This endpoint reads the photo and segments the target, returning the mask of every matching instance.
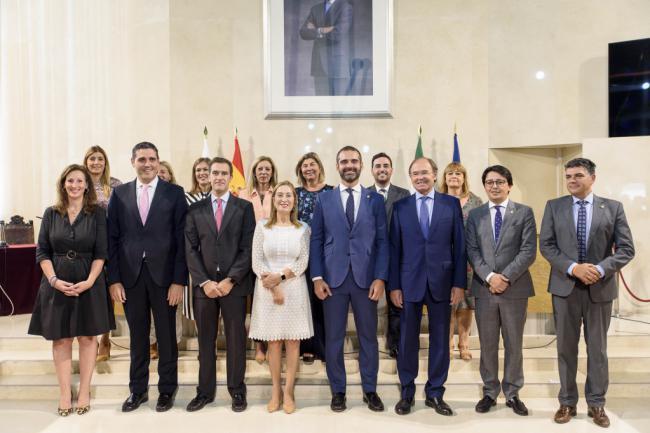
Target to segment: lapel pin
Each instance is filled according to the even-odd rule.
[[[514,210],[511,210],[510,213],[513,214],[514,214]]]
[[[369,193],[366,197],[368,200],[370,197]]]
[[[603,209],[605,208],[605,205],[604,204],[600,204],[600,208]]]

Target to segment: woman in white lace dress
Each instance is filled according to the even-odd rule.
[[[269,413],[279,410],[281,404],[286,413],[295,412],[294,388],[299,359],[300,340],[307,339],[313,336],[313,326],[306,277],[304,273],[308,265],[310,229],[307,224],[298,221],[296,192],[292,184],[286,181],[280,183],[273,191],[270,219],[258,221],[253,241],[252,267],[257,277],[251,317],[250,338],[268,342],[267,358],[273,382],[272,395],[267,407]],[[281,384],[282,344],[286,353],[286,382],[283,394]]]

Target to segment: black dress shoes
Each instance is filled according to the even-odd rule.
[[[344,393],[334,393],[332,396],[330,407],[332,411],[337,412],[341,412],[345,410],[346,410],[346,398]]]
[[[171,393],[160,393],[157,401],[156,408],[156,412],[165,412],[172,408],[174,401],[175,396],[175,392]]]
[[[395,412],[399,415],[406,415],[410,413],[411,409],[414,405],[414,398],[403,398],[398,401],[398,402],[395,407]]]
[[[247,404],[246,395],[242,393],[235,393],[232,397],[232,402],[231,407],[234,412],[240,412],[244,411],[247,407]]]
[[[450,406],[444,401],[442,397],[435,397],[431,398],[427,397],[425,401],[425,405],[432,408],[439,414],[445,416],[452,416],[453,412]]]
[[[496,401],[490,397],[486,395],[476,404],[475,409],[475,411],[479,413],[487,413],[491,408],[492,407],[496,405]]]
[[[364,393],[363,400],[364,403],[367,403],[368,408],[373,411],[378,412],[384,411],[384,405],[380,398],[376,392],[367,392],[369,393]]]
[[[214,397],[210,397],[201,394],[197,394],[195,398],[190,401],[186,408],[187,412],[192,412],[200,410],[206,405],[214,401]]]
[[[389,350],[389,354],[390,358],[395,359],[397,358],[398,354],[399,353],[397,348],[392,348]]]
[[[143,403],[148,402],[148,393],[147,392],[143,393],[131,393],[125,401],[122,406],[122,412],[130,412],[135,410]]]
[[[528,416],[529,413],[527,408],[523,402],[516,396],[506,401],[506,406],[512,408],[513,412],[518,415],[523,416]]]

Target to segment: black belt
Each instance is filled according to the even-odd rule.
[[[67,252],[63,253],[54,253],[54,256],[63,257],[64,257],[70,260],[73,260],[81,258],[91,258],[93,257],[92,253],[80,252],[79,252],[72,250],[68,250]]]

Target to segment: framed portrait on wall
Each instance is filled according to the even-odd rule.
[[[336,118],[359,117],[391,117],[392,82],[393,76],[393,0],[264,0],[264,80],[265,118]]]

